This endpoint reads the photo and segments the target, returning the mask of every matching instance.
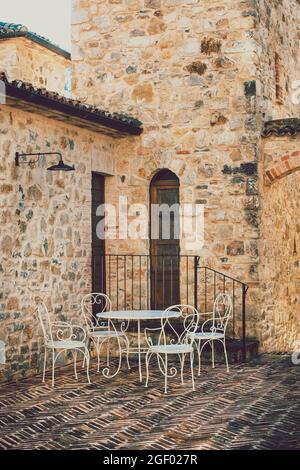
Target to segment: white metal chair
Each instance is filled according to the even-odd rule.
[[[72,351],[74,362],[74,371],[76,380],[78,380],[77,369],[77,356],[78,352],[83,354],[87,367],[87,375],[88,383],[90,383],[89,372],[89,360],[90,362],[89,352],[86,346],[86,332],[82,327],[65,322],[52,322],[46,305],[42,302],[40,302],[37,307],[38,314],[44,337],[44,349],[43,383],[45,382],[45,378],[47,355],[47,350],[52,351],[52,386],[54,386],[54,378],[55,364],[59,356],[66,351]]]
[[[117,341],[119,352],[119,363],[118,372],[121,366],[122,356],[123,350],[121,344],[122,340],[125,345],[128,369],[130,369],[129,358],[129,341],[123,329],[124,325],[122,323],[120,331],[116,329],[112,321],[108,320],[104,320],[95,316],[98,313],[111,311],[111,301],[107,295],[102,293],[92,293],[83,297],[82,302],[82,312],[86,323],[88,340],[92,342],[96,351],[98,364],[97,371],[100,372],[100,354],[102,346],[106,343],[107,345],[107,365],[109,368],[110,356],[110,350],[109,346],[110,340],[114,339]],[[109,376],[109,369],[107,368],[102,371],[104,375]],[[115,374],[109,377],[113,377]]]
[[[207,319],[202,323],[200,331],[197,331],[194,336],[194,343],[196,343],[198,352],[199,364],[198,375],[201,375],[201,355],[205,346],[209,344],[212,350],[212,368],[215,368],[215,359],[214,342],[217,341],[221,342],[223,346],[227,370],[229,373],[229,368],[226,347],[226,330],[229,320],[232,315],[232,299],[230,295],[226,293],[221,293],[217,295],[214,303],[213,312],[205,312],[201,315],[210,315],[212,318]]]
[[[197,311],[194,307],[187,305],[176,305],[166,309],[162,318],[160,328],[145,328],[145,334],[149,349],[146,355],[146,371],[147,375],[145,387],[148,387],[149,377],[149,366],[152,356],[156,355],[158,362],[159,369],[165,378],[165,393],[167,393],[167,379],[176,376],[178,372],[177,368],[173,366],[168,369],[168,360],[170,355],[179,356],[182,383],[184,383],[183,373],[186,355],[190,357],[190,366],[193,391],[195,390],[194,375],[193,369],[194,353],[193,343],[194,339],[194,334],[197,329],[199,316]],[[174,318],[169,317],[170,312],[178,312],[177,326],[172,325]],[[159,332],[158,339],[155,345],[150,334],[155,332]],[[180,328],[178,324],[178,318],[180,321]]]

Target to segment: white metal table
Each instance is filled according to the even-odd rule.
[[[102,312],[95,315],[99,318],[108,320],[112,321],[113,320],[123,321],[121,328],[122,332],[126,333],[129,327],[131,321],[137,321],[138,333],[137,348],[129,348],[129,354],[138,354],[139,374],[140,381],[142,382],[142,366],[141,355],[146,353],[149,349],[141,347],[141,321],[150,320],[162,320],[163,316],[166,318],[179,318],[181,313],[174,311],[175,312],[170,311],[166,313],[165,311],[159,310],[131,310],[126,311],[118,311]],[[119,371],[121,364],[119,364]]]

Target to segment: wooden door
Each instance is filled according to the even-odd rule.
[[[99,238],[97,234],[97,225],[103,218],[96,215],[98,206],[105,203],[105,178],[103,175],[96,173],[92,173],[92,261],[93,271],[92,276],[93,292],[101,292],[105,293],[105,241],[103,238]]]
[[[160,310],[179,303],[180,302],[179,287],[179,256],[180,252],[179,235],[175,229],[175,225],[179,223],[179,210],[170,213],[165,220],[166,215],[162,212],[156,215],[157,220],[151,220],[151,287],[151,308]],[[179,181],[175,174],[167,170],[163,170],[156,175],[151,184],[150,193],[151,204],[165,205],[169,207],[175,205],[179,208]],[[170,235],[166,240],[164,237],[163,228],[163,224],[168,224],[170,222]],[[153,238],[153,227],[157,224],[158,232],[158,238]]]

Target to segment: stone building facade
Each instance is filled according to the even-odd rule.
[[[112,175],[114,171],[114,155],[118,145],[116,139],[100,134],[17,109],[13,105],[2,107],[0,112],[1,146],[0,202],[1,212],[1,261],[0,265],[1,283],[0,338],[6,343],[6,353],[8,364],[5,369],[5,378],[16,377],[40,369],[42,334],[35,309],[36,302],[42,298],[58,320],[69,320],[82,323],[79,317],[82,294],[92,290],[91,267],[91,231],[90,227],[91,203],[91,171]],[[50,161],[44,157],[33,169],[26,166],[15,167],[13,155],[16,150],[23,152],[47,151],[58,150],[62,152],[65,161],[75,165],[76,171],[69,174],[59,174],[47,172]]]
[[[112,145],[109,138],[105,138],[67,126],[11,108],[0,112],[1,132],[1,149],[2,153],[0,182],[1,206],[1,314],[0,334],[5,343],[8,363],[7,376],[38,368],[40,359],[41,334],[34,306],[38,298],[43,298],[47,303],[50,310],[56,312],[57,318],[68,320],[78,318],[78,309],[80,302],[79,292],[91,290],[91,279],[89,274],[91,233],[88,229],[90,212],[88,206],[90,199],[91,182],[88,177],[93,167],[110,174],[112,170],[111,161]],[[46,171],[49,162],[44,161],[33,170],[22,167],[15,170],[12,155],[16,149],[29,152],[39,149],[61,148],[66,160],[75,163],[76,169],[73,175],[59,176]],[[87,154],[91,157],[86,159]]]
[[[109,181],[116,194],[126,194],[131,202],[149,202],[149,183],[159,168],[169,168],[180,178],[180,202],[201,203],[205,208],[205,245],[200,255],[204,263],[246,281],[251,286],[248,296],[249,334],[258,337],[264,350],[291,350],[299,335],[299,278],[297,255],[293,247],[299,236],[297,229],[299,208],[296,199],[288,196],[297,191],[298,174],[290,174],[288,188],[286,179],[279,180],[270,187],[265,183],[265,174],[272,161],[278,161],[286,154],[285,147],[293,154],[297,149],[297,138],[276,136],[260,137],[265,122],[299,115],[299,104],[293,102],[294,86],[299,76],[299,23],[300,7],[298,1],[248,0],[203,1],[157,0],[73,0],[73,46],[72,55],[74,66],[73,93],[96,104],[104,103],[110,109],[133,113],[143,121],[145,130],[141,138],[122,151],[116,165],[116,176]],[[146,241],[134,249],[141,253],[150,249]],[[129,243],[122,250],[130,253],[134,246]],[[107,248],[116,251],[115,243],[109,243]]]
[[[0,336],[7,344],[8,365],[4,372],[7,378],[39,369],[41,338],[34,312],[35,298],[41,294],[59,317],[70,319],[79,315],[79,298],[92,290],[91,257],[91,171],[106,175],[105,202],[118,205],[120,195],[127,196],[129,204],[149,204],[149,186],[154,175],[161,169],[169,169],[178,176],[180,184],[180,203],[203,204],[205,217],[205,244],[201,251],[193,252],[182,242],[181,254],[200,255],[202,263],[241,280],[249,285],[247,301],[247,334],[259,339],[262,351],[291,351],[299,335],[300,300],[299,243],[299,205],[295,195],[299,189],[299,121],[285,119],[300,116],[295,81],[299,78],[300,2],[293,0],[73,0],[72,50],[71,59],[44,48],[26,37],[14,38],[0,42],[1,65],[10,80],[21,79],[63,94],[69,93],[67,81],[72,73],[72,96],[80,101],[126,115],[132,115],[142,121],[144,130],[141,135],[112,137],[95,130],[80,129],[74,122],[64,123],[12,106],[0,107],[0,146],[2,150],[0,180],[1,232],[1,311]],[[15,169],[12,157],[15,151],[41,151],[45,149],[62,150],[65,160],[75,163],[77,172],[64,178],[47,174],[45,160],[35,169]],[[106,240],[106,253],[148,254],[150,241],[146,240]]]
[[[16,378],[41,370],[42,332],[40,328],[36,310],[36,302],[42,298],[56,319],[82,323],[80,316],[80,302],[83,294],[92,290],[91,263],[91,173],[95,172],[110,175],[115,174],[115,153],[124,135],[129,141],[134,138],[113,128],[127,129],[122,116],[113,118],[86,107],[63,97],[67,94],[65,78],[71,64],[70,59],[37,43],[30,38],[14,37],[0,40],[1,72],[1,84],[6,86],[5,104],[0,104],[0,213],[1,227],[0,246],[1,250],[0,273],[0,339],[5,343],[7,364],[0,371],[0,377],[7,379]],[[56,157],[43,157],[33,166],[22,164],[17,169],[14,159],[15,152],[26,153],[60,151],[65,162],[74,164],[76,171],[68,173],[47,172],[47,167],[54,163]],[[79,120],[78,113],[84,107],[83,118]],[[95,114],[98,119],[106,125],[98,125],[95,121]],[[93,119],[88,122],[87,113]],[[71,112],[62,111],[62,106]]]
[[[255,74],[255,43],[253,36],[255,29],[255,19],[241,2],[215,2],[207,9],[207,2],[162,2],[158,1],[106,2],[73,2],[73,47],[72,54],[74,66],[73,92],[81,98],[97,103],[103,102],[110,109],[133,113],[142,120],[145,130],[141,138],[133,143],[134,147],[124,149],[117,162],[116,177],[108,182],[115,190],[115,200],[121,194],[127,194],[129,203],[141,202],[149,205],[149,187],[152,177],[159,169],[168,168],[180,178],[180,203],[203,203],[205,210],[205,246],[201,253],[187,251],[185,245],[181,246],[181,253],[199,254],[203,262],[256,285],[258,281],[257,252],[258,231],[256,198],[257,192],[257,176],[256,163],[258,130],[253,124],[256,103],[254,86]],[[149,241],[142,241],[139,246],[129,241],[120,251],[144,253],[149,252]],[[257,289],[252,288],[249,294],[249,311],[254,318],[255,310],[251,305],[257,303]],[[109,242],[106,249],[116,251],[116,244]]]

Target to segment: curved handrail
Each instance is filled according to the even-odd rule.
[[[198,269],[203,269],[208,270],[214,273],[224,277],[239,284],[245,287],[247,291],[249,289],[249,285],[246,283],[238,279],[228,275],[215,269],[208,266],[198,266]]]

